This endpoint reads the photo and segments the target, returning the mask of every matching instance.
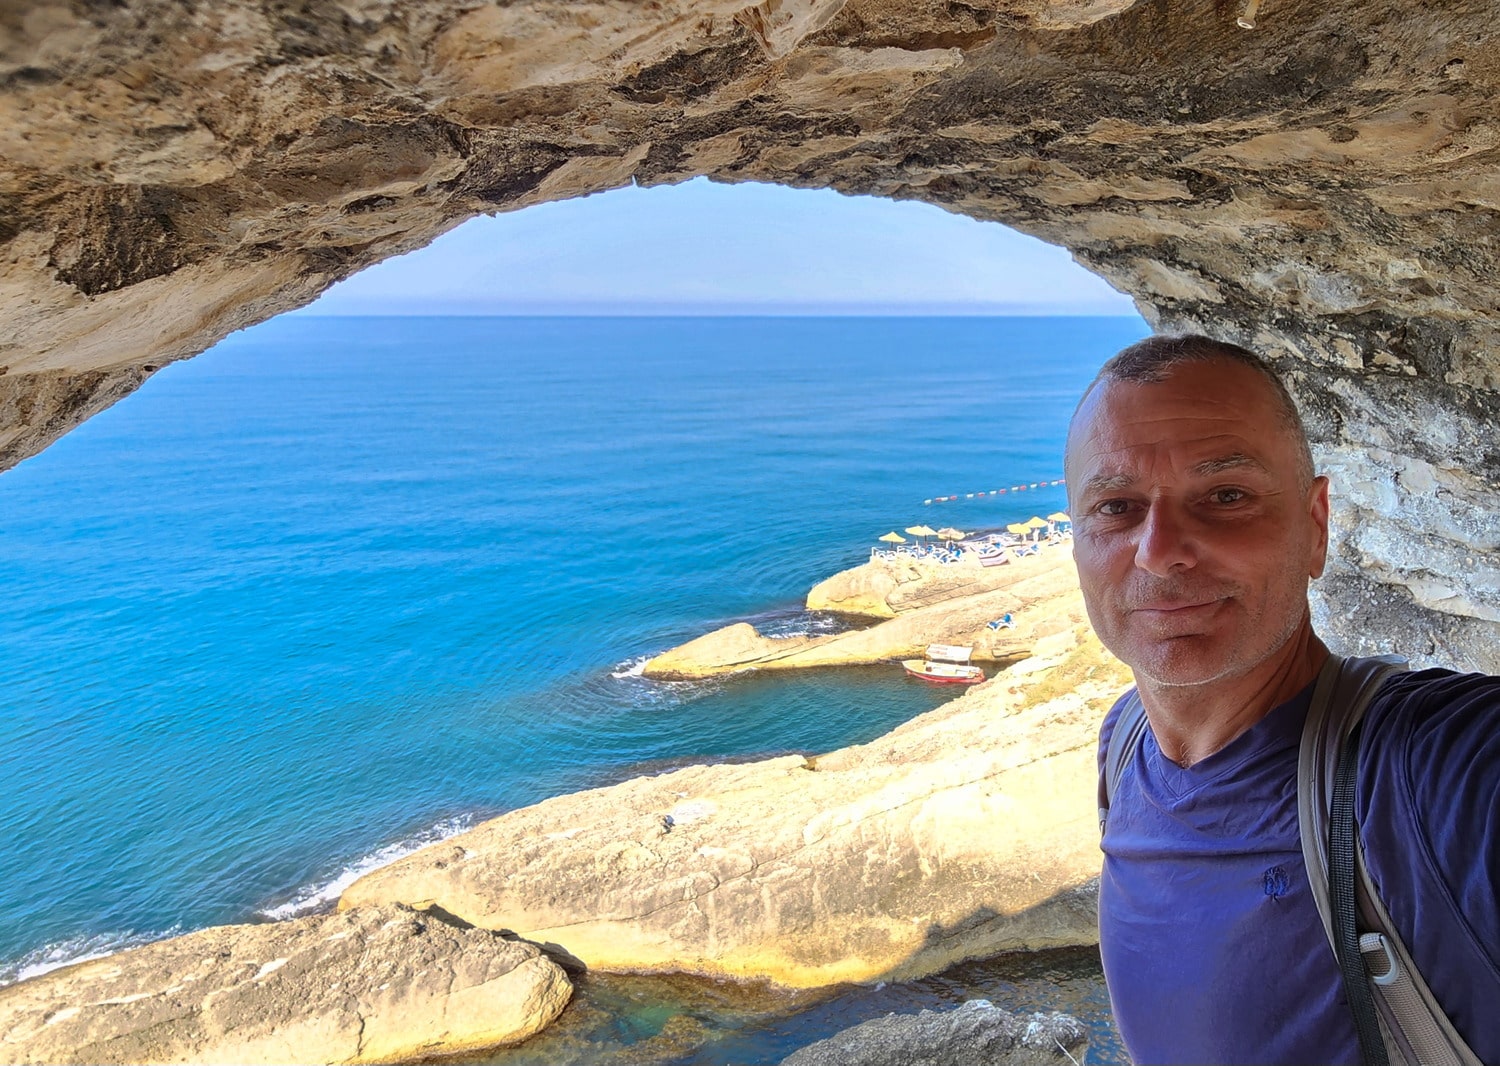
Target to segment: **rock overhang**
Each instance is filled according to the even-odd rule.
[[[526,3],[235,0],[197,7],[143,0],[109,7],[36,2],[0,15],[0,467],[19,461],[133,389],[164,363],[195,355],[229,332],[299,305],[364,266],[422,245],[467,218],[634,183],[667,184],[702,175],[926,201],[1053,241],[1127,293],[1158,328],[1201,330],[1252,345],[1278,361],[1307,410],[1319,460],[1336,478],[1335,559],[1318,600],[1319,625],[1348,650],[1392,645],[1415,658],[1500,670],[1500,523],[1493,519],[1500,476],[1494,271],[1500,227],[1500,126],[1493,107],[1500,69],[1488,5],[1271,0],[1249,33],[1235,26],[1236,6],[1217,0],[803,0]]]

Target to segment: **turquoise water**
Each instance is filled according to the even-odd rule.
[[[923,499],[1060,477],[1061,429],[1079,391],[1103,357],[1147,331],[1139,319],[341,319],[289,316],[235,335],[198,359],[166,368],[137,393],[0,478],[0,778],[0,978],[173,931],[303,911],[327,902],[355,872],[491,814],[655,766],[704,757],[824,750],[870,739],[948,696],[880,669],[670,685],[637,676],[644,657],[731,620],[752,618],[785,632],[831,624],[797,610],[809,585],[864,558],[878,534],[918,523],[992,526],[1063,507],[1061,487],[925,506]]]

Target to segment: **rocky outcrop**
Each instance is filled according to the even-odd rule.
[[[0,990],[0,1063],[367,1063],[405,1060],[516,1042],[540,1030],[558,1015],[571,997],[571,985],[562,970],[536,947],[443,917],[395,906],[361,909],[279,923],[211,928],[62,969]]]
[[[1006,565],[982,566],[975,551],[966,551],[959,562],[945,562],[903,555],[873,557],[869,562],[840,572],[815,584],[806,597],[806,609],[885,620],[941,603],[950,603],[963,597],[1002,590],[1039,587],[1038,575],[1056,565],[1069,565],[1057,558],[1069,556],[1071,546],[1066,542],[1041,545],[1040,554],[1020,557],[1009,556]]]
[[[696,679],[745,670],[778,670],[885,663],[906,658],[921,658],[929,643],[947,643],[973,647],[976,661],[1005,662],[1029,655],[1039,639],[1069,629],[1085,617],[1071,554],[1065,546],[1054,546],[1005,566],[985,568],[972,558],[960,563],[876,559],[831,577],[813,588],[807,600],[808,609],[886,618],[874,626],[826,636],[762,637],[747,623],[734,623],[662,653],[645,663],[643,675],[658,680]],[[987,623],[1012,615],[1013,626],[993,629]]]
[[[618,186],[671,183],[698,175],[926,201],[1054,241],[1136,300],[1155,325],[1199,329],[1248,343],[1280,361],[1309,410],[1320,459],[1336,474],[1337,556],[1321,588],[1320,625],[1343,646],[1390,645],[1416,657],[1500,669],[1500,529],[1491,521],[1500,493],[1500,330],[1493,281],[1500,263],[1500,167],[1492,109],[1500,82],[1496,24],[1490,6],[1395,0],[1278,0],[1264,5],[1253,32],[1236,28],[1237,4],[1218,0],[988,0],[984,4],[907,0],[661,0],[279,4],[263,0],[86,4],[41,0],[0,10],[0,468],[20,460],[139,384],[164,363],[192,355],[228,332],[300,304],[360,267],[424,244],[466,218]]]
[[[1076,1019],[1060,1013],[1017,1015],[975,999],[949,1011],[922,1011],[915,1015],[891,1015],[865,1022],[797,1051],[782,1061],[781,1066],[1062,1066],[1084,1062],[1088,1041],[1086,1029]]]
[[[555,799],[506,815],[368,875],[345,891],[340,907],[394,903],[434,906],[477,925],[556,945],[591,967],[607,970],[672,971],[766,980],[797,987],[930,974],[961,960],[1007,951],[1095,942],[1097,933],[1092,880],[1099,868],[1094,752],[1099,718],[1121,688],[1125,673],[1081,626],[1038,642],[1037,654],[1002,676],[868,744],[812,758],[790,756],[741,765],[693,767]]]

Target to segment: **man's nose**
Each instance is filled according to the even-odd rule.
[[[1170,501],[1152,501],[1139,525],[1135,563],[1138,568],[1158,576],[1163,576],[1196,565],[1196,552],[1185,517]]]

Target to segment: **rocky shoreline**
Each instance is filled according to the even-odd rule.
[[[1067,551],[1056,550],[1004,574],[881,570],[868,563],[819,586],[825,603],[841,603],[839,587],[866,595],[879,586],[901,629],[879,640],[941,640],[1002,606],[1017,615],[1011,666],[983,685],[867,744],[818,755],[699,766],[548,800],[501,816],[365,876],[344,891],[338,913],[264,925],[218,927],[70,967],[0,990],[0,1061],[369,1062],[447,1054],[524,1040],[560,1014],[571,991],[564,967],[758,980],[793,989],[914,978],[997,953],[1095,943],[1097,824],[1092,802],[1096,724],[1127,678],[1088,630]],[[947,603],[950,630],[924,632],[911,621],[938,618]]]

